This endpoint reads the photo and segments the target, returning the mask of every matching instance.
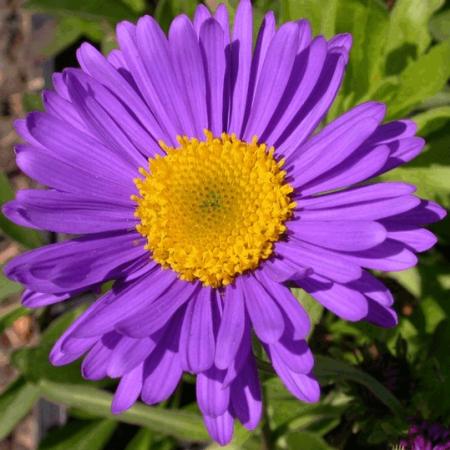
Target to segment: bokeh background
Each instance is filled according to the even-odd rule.
[[[439,423],[442,431],[450,426],[450,223],[448,219],[433,228],[441,240],[434,250],[422,255],[417,269],[385,275],[384,280],[394,293],[401,323],[395,329],[385,330],[361,323],[349,323],[336,319],[298,289],[296,296],[309,312],[315,325],[309,339],[317,358],[316,372],[324,389],[321,403],[309,406],[292,398],[263,361],[259,361],[266,402],[265,423],[252,434],[238,427],[229,449],[291,449],[298,450],[355,449],[397,449],[415,422],[420,421],[425,429]],[[115,381],[88,382],[81,380],[78,363],[64,368],[50,367],[47,357],[53,342],[96,295],[91,294],[35,312],[20,307],[20,286],[5,279],[0,272],[0,450],[138,450],[215,449],[204,430],[195,402],[193,378],[186,375],[173,398],[158,407],[137,406],[117,418],[108,413]],[[357,103],[370,99],[384,101],[388,106],[388,119],[411,117],[418,123],[418,134],[428,141],[423,154],[406,166],[392,172],[384,179],[408,181],[417,185],[419,194],[450,207],[450,0],[253,0],[257,24],[267,9],[273,9],[280,21],[309,18],[315,33],[329,37],[338,32],[352,32],[354,40],[348,72],[339,96],[326,122]],[[19,141],[12,126],[14,120],[42,107],[41,89],[51,89],[51,73],[76,64],[75,49],[86,39],[106,53],[115,47],[114,25],[123,19],[134,21],[142,14],[152,14],[166,30],[174,16],[181,13],[193,14],[197,0],[0,0],[0,204],[12,198],[17,189],[34,186],[15,166],[13,148]],[[0,214],[0,267],[19,252],[67,238],[53,233],[42,234],[15,226]],[[209,7],[216,8],[218,1],[204,0]],[[227,2],[232,12],[236,1]]]

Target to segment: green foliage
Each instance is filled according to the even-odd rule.
[[[109,420],[95,420],[97,421],[71,423],[55,431],[44,438],[39,447],[39,450],[101,450],[109,439],[117,426],[116,422]]]
[[[8,435],[19,421],[31,410],[38,398],[39,393],[37,387],[26,382],[25,378],[19,377],[16,381],[9,386],[0,396],[0,441]]]

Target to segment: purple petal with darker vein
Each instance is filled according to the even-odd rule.
[[[169,34],[169,42],[175,68],[175,72],[178,77],[178,82],[184,95],[188,110],[192,118],[193,128],[191,136],[201,136],[204,129],[208,126],[208,122],[206,98],[206,83],[204,69],[198,37],[191,22],[187,16],[181,15],[174,19],[170,27]]]
[[[433,223],[443,219],[447,214],[446,210],[434,202],[425,200],[421,200],[419,204],[415,208],[396,215],[390,216],[387,220],[391,223],[395,222],[400,224],[421,226]]]
[[[201,287],[196,297],[190,300],[187,306],[183,321],[180,339],[180,357],[183,370],[198,373],[206,370],[210,368],[214,362],[215,348],[215,340],[213,328],[212,303],[213,299],[216,295],[210,287]]]
[[[239,277],[236,282],[239,289],[243,289],[245,297],[246,308],[248,312],[254,329],[257,336],[264,342],[268,343],[277,341],[282,335],[284,328],[284,321],[280,310],[276,302],[273,297],[253,275]]]
[[[150,335],[164,326],[177,310],[189,300],[198,289],[198,283],[192,283],[177,279],[166,291],[158,297],[156,297],[147,305],[136,308],[135,312],[125,319],[118,321],[115,326],[117,330],[123,334],[136,338],[142,338]]]
[[[231,386],[231,402],[234,414],[247,429],[252,430],[256,428],[260,421],[262,413],[262,404],[261,391],[255,362],[253,356],[251,355],[237,378],[234,381]]]
[[[230,388],[224,384],[225,370],[219,370],[214,366],[204,372],[202,372],[197,375],[196,386],[196,395],[198,404],[200,409],[203,414],[215,418],[223,415],[228,408],[230,399]]]
[[[234,24],[231,47],[231,53],[230,57],[231,71],[230,75],[231,89],[230,95],[231,99],[230,122],[227,130],[229,134],[233,133],[240,134],[243,123],[250,76],[253,41],[253,15],[252,6],[250,0],[241,0],[237,8],[234,20]]]
[[[301,267],[311,267],[313,272],[324,276],[332,280],[339,282],[348,282],[360,278],[361,274],[361,267],[356,263],[352,263],[340,256],[340,253],[335,252],[307,243],[292,240],[288,242],[280,241],[276,243],[275,248],[276,253],[287,259],[292,263],[297,263]]]
[[[308,336],[311,325],[310,320],[308,315],[289,289],[281,284],[273,281],[265,274],[265,269],[256,272],[256,276],[271,294],[278,304],[284,316],[285,328],[284,336],[288,330],[292,338],[296,340],[303,339]],[[306,277],[311,274],[309,273],[304,275]]]
[[[107,233],[74,239],[70,241],[50,245],[27,252],[17,257],[5,267],[5,272],[11,279],[24,284],[32,290],[49,293],[65,293],[93,285],[114,278],[122,276],[133,261],[145,252],[140,235],[135,232],[129,233]]]
[[[245,326],[245,301],[242,291],[238,289],[235,283],[225,288],[224,304],[224,308],[220,323],[220,327],[217,336],[215,358],[215,365],[220,369],[227,369],[235,357],[244,334]]]
[[[212,17],[210,12],[208,8],[204,5],[203,4],[199,4],[196,9],[194,15],[193,22],[194,28],[198,36],[200,36],[200,31],[203,25],[206,21]]]
[[[234,428],[234,421],[232,416],[228,410],[222,415],[214,418],[209,416],[204,416],[205,425],[209,433],[213,439],[217,441],[220,445],[225,446],[232,440]]]
[[[272,354],[272,352],[266,348],[266,350],[272,361],[275,370],[281,379],[286,388],[296,397],[302,401],[309,403],[314,403],[320,400],[320,386],[312,374],[303,374],[294,372],[280,359],[276,353]]]
[[[293,340],[286,332],[280,341],[269,345],[271,355],[276,354],[279,359],[293,372],[306,374],[310,373],[314,365],[314,358],[305,340]]]
[[[16,199],[5,204],[2,209],[3,213],[11,220],[20,225],[57,232],[79,234],[131,229],[135,228],[136,220],[133,214],[134,210],[133,206],[122,206],[112,201],[98,200],[79,195],[46,190],[22,190],[17,193]]]
[[[288,222],[287,226],[292,238],[308,242],[315,245],[336,250],[351,251],[365,250],[375,246],[383,242],[386,238],[386,229],[380,224],[376,222],[364,221],[311,221],[307,222],[300,220]]]
[[[392,328],[398,324],[398,318],[396,312],[391,308],[384,306],[377,302],[373,300],[369,299],[369,307],[367,316],[363,319],[375,325],[380,326],[386,328]]]
[[[106,377],[108,364],[110,357],[112,354],[114,349],[122,337],[113,331],[101,337],[103,338],[97,342],[85,358],[82,364],[82,373],[83,377],[89,380],[99,380]]]
[[[366,271],[363,271],[360,279],[351,282],[346,285],[350,288],[362,293],[366,296],[382,305],[387,306],[391,306],[394,300],[392,295],[388,288],[380,281],[372,275]]]
[[[112,378],[122,377],[144,361],[152,352],[155,348],[160,338],[162,333],[156,333],[155,335],[148,338],[140,339],[135,339],[124,336],[120,340],[110,358],[107,369],[107,375]]]
[[[36,308],[54,304],[69,299],[71,295],[75,295],[75,293],[69,294],[68,293],[62,294],[50,294],[37,292],[27,289],[26,289],[22,296],[22,304],[29,308]]]
[[[278,257],[272,259],[265,262],[263,268],[264,272],[274,281],[281,283],[288,281],[295,278],[299,279],[305,276],[307,276],[313,273],[313,270],[310,268],[300,268],[298,264],[290,263],[289,260]]]
[[[209,128],[215,136],[220,135],[224,129],[223,124],[223,97],[225,70],[226,67],[224,33],[218,22],[213,19],[208,19],[203,24],[200,30],[200,44],[202,52],[206,76],[206,91],[208,115],[208,122]]]
[[[294,23],[286,23],[277,31],[270,44],[265,57],[256,89],[245,133],[244,134],[244,139],[251,140],[253,136],[260,136],[265,129],[278,103],[281,99],[285,88],[289,80],[289,77],[294,64],[298,47],[299,31],[298,25]],[[265,95],[266,92],[271,92],[270,96]]]
[[[141,392],[143,380],[143,365],[141,364],[123,376],[119,384],[113,399],[111,410],[113,414],[119,414],[130,408],[138,399]]]
[[[437,237],[433,233],[426,229],[420,229],[413,227],[408,228],[410,229],[394,229],[388,230],[388,238],[395,240],[404,244],[415,252],[423,252],[428,250],[434,246],[437,241]]]
[[[130,283],[118,284],[102,298],[98,301],[102,303],[97,311],[76,328],[74,335],[81,337],[87,337],[97,333],[102,334],[118,326],[125,318],[134,316],[136,312],[144,308],[151,309],[150,305],[171,289],[170,288],[177,280],[176,275],[171,271],[162,270],[159,266]],[[151,332],[138,337],[144,338],[150,336]],[[132,338],[137,336],[129,335]]]
[[[177,314],[172,320],[165,333],[164,338],[160,340],[157,347],[146,360],[144,366],[144,383],[142,391],[142,400],[148,404],[155,404],[165,400],[173,393],[183,373],[178,352],[178,344],[180,333],[181,320],[182,314]]]
[[[354,321],[358,321],[364,318],[368,312],[368,301],[364,295],[357,291],[349,288],[342,284],[330,282],[324,278],[317,275],[313,275],[296,283],[304,289],[320,303],[325,307],[344,320]]]

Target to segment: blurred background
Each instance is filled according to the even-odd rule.
[[[267,405],[264,425],[252,434],[237,426],[231,449],[419,449],[418,436],[433,443],[448,441],[450,419],[450,223],[448,219],[433,228],[441,240],[434,250],[421,256],[418,268],[382,277],[394,294],[401,324],[393,330],[383,330],[364,323],[348,323],[334,318],[299,290],[294,293],[312,317],[314,326],[309,341],[317,357],[316,372],[324,389],[321,403],[307,406],[292,398],[261,360],[261,373]],[[209,442],[195,403],[193,378],[185,376],[173,399],[154,409],[140,405],[116,418],[109,413],[114,381],[88,382],[81,380],[78,363],[61,369],[48,365],[48,353],[54,341],[95,296],[86,296],[33,312],[20,306],[21,287],[5,279],[0,271],[0,450],[162,450],[218,448]],[[280,21],[309,18],[315,33],[329,37],[338,32],[352,32],[354,41],[346,79],[327,121],[356,104],[369,99],[387,102],[389,119],[411,117],[418,123],[418,134],[428,141],[424,152],[415,161],[383,177],[417,184],[418,194],[450,207],[450,0],[253,0],[257,25],[267,9],[274,9]],[[51,89],[51,73],[76,64],[75,51],[82,41],[89,41],[106,54],[115,47],[114,25],[123,19],[134,21],[142,14],[152,14],[166,31],[175,14],[192,14],[199,1],[189,0],[0,0],[0,204],[13,198],[15,190],[34,186],[16,167],[13,148],[19,142],[12,123],[30,111],[42,109],[41,89]],[[0,214],[0,267],[17,253],[66,238],[53,233],[42,234],[15,226]],[[213,10],[219,2],[204,0]],[[228,5],[233,12],[237,2],[229,0]]]

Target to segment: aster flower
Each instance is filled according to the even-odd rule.
[[[210,435],[223,445],[231,440],[235,417],[251,430],[259,424],[262,400],[251,339],[254,332],[287,390],[305,403],[319,400],[319,386],[313,374],[313,358],[306,341],[310,326],[308,317],[287,286],[298,285],[336,315],[350,321],[366,320],[381,326],[394,326],[397,320],[389,290],[366,270],[400,271],[416,265],[416,254],[434,245],[435,237],[421,226],[440,219],[445,214],[437,204],[415,197],[413,185],[367,181],[414,158],[424,145],[410,120],[382,124],[386,108],[377,102],[362,103],[314,134],[330,107],[342,81],[351,45],[351,35],[341,34],[328,41],[321,36],[313,38],[308,21],[289,22],[276,29],[274,15],[270,12],[265,16],[253,51],[251,1],[241,0],[230,32],[227,9],[221,4],[213,16],[203,5],[198,7],[193,22],[183,14],[173,21],[167,38],[152,17],[142,17],[136,25],[124,21],[117,26],[119,48],[105,57],[86,43],[77,52],[81,69],[68,69],[53,76],[54,90],[43,93],[46,112],[34,112],[16,125],[26,143],[16,148],[19,168],[49,190],[22,190],[3,210],[10,219],[24,226],[77,235],[73,239],[28,252],[9,262],[5,274],[26,286],[24,304],[32,308],[55,303],[114,279],[113,288],[94,303],[58,340],[49,358],[54,365],[65,365],[83,356],[82,376],[95,381],[107,376],[120,379],[112,407],[115,414],[128,409],[139,398],[151,405],[169,398],[184,372],[196,373],[197,400]]]

